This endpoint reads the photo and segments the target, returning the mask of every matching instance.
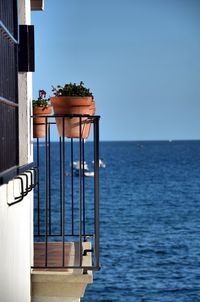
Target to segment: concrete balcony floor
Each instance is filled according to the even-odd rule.
[[[70,268],[45,268],[45,243],[34,243],[34,266],[44,266],[44,268],[36,268],[32,270],[32,302],[37,302],[54,301],[58,302],[65,301],[78,301],[84,294],[86,286],[93,281],[93,276],[92,271],[87,271],[87,274],[83,274],[83,269],[78,268],[74,269]],[[48,266],[53,266],[57,267],[62,265],[62,249],[63,245],[59,242],[49,242],[47,250],[48,258]],[[65,250],[65,255],[64,259],[65,263],[65,266],[79,266],[79,243],[71,242],[66,242],[64,250]],[[86,256],[83,256],[82,266],[92,266],[92,253],[88,252]],[[91,249],[91,245],[90,242],[83,242],[83,247],[82,252],[87,249]]]

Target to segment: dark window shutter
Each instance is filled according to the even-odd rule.
[[[17,12],[17,0],[0,0],[0,173],[17,165],[18,165],[18,61],[18,35]]]
[[[34,72],[35,70],[34,51],[34,26],[32,25],[20,25],[19,28],[19,36],[18,63],[18,71],[21,72]]]

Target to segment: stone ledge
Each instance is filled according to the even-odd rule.
[[[67,298],[49,297],[48,298],[44,297],[34,297],[32,300],[32,302],[80,302],[80,299],[75,298],[71,297]]]
[[[88,274],[82,274],[63,272],[37,272],[33,271],[32,274],[32,302],[39,301],[47,301],[41,298],[48,298],[48,301],[51,301],[50,298],[53,299],[56,297],[59,298],[67,298],[71,297],[79,299],[79,298],[84,296],[84,293],[87,285],[93,282],[93,276],[92,272],[88,272]]]
[[[31,10],[33,11],[37,11],[44,10],[44,0],[31,0]]]
[[[52,301],[59,302],[66,302],[70,301],[75,302],[79,301],[80,298],[84,296],[85,290],[87,285],[93,282],[93,275],[92,271],[88,271],[87,274],[83,274],[83,269],[47,269],[33,269],[31,273],[32,295],[32,302],[48,302]],[[83,257],[83,266],[91,266],[92,262],[92,253],[88,252],[86,256]],[[74,252],[69,254],[69,263],[75,264]],[[91,249],[91,244],[88,242],[83,242],[83,250],[87,249]],[[71,246],[74,246],[73,242]]]

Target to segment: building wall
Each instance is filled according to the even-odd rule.
[[[31,225],[30,223],[32,214],[31,213],[31,195],[27,196],[22,202],[8,208],[7,201],[11,202],[13,198],[13,194],[17,191],[17,185],[10,181],[9,185],[3,185],[0,189],[0,195],[1,199],[0,206],[0,265],[0,301],[5,302],[30,302],[30,277],[31,255]],[[14,191],[14,185],[16,188]]]
[[[33,196],[31,192],[19,203],[10,207],[6,204],[14,201],[14,196],[19,195],[19,180],[10,181],[8,185],[4,185],[0,187],[0,301],[5,302],[31,302],[31,289],[30,270],[32,263],[33,228],[32,224],[33,220]],[[21,73],[19,76],[19,122],[20,144],[19,148],[20,156],[20,165],[22,165],[32,161],[31,132],[30,119],[32,88],[32,77],[31,73]],[[30,24],[30,0],[18,0],[19,12],[19,24]]]

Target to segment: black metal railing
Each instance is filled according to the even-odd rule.
[[[9,169],[18,165],[19,161],[18,148],[19,143],[18,140],[18,57],[18,27],[17,18],[18,14],[17,5],[17,0],[1,0],[0,3],[0,70],[0,139],[0,172],[4,172]]]
[[[1,0],[0,3],[0,19],[13,37],[15,37],[16,40],[18,35],[17,20],[17,0]]]
[[[18,118],[17,111],[18,113],[18,108],[11,106],[1,102],[1,96],[0,99],[0,173],[5,171],[13,167],[18,165],[18,126],[17,128],[18,122]]]
[[[68,138],[63,135],[61,136],[55,135],[56,129],[54,120],[55,116],[44,116],[45,124],[45,137],[35,139],[34,146],[34,159],[37,164],[38,172],[38,184],[35,190],[34,205],[34,235],[35,257],[33,269],[69,269],[82,268],[84,271],[89,270],[97,270],[100,268],[99,257],[99,116],[66,115],[60,117],[64,131],[65,127],[65,118],[78,118],[80,123],[79,132],[79,138]],[[90,138],[86,143],[82,136],[82,123],[87,117],[87,123],[91,122]],[[91,253],[92,257],[92,262],[88,264],[84,261],[87,253]],[[88,170],[87,163],[91,164],[92,170]],[[73,247],[73,252],[68,251],[71,249],[70,243]]]

